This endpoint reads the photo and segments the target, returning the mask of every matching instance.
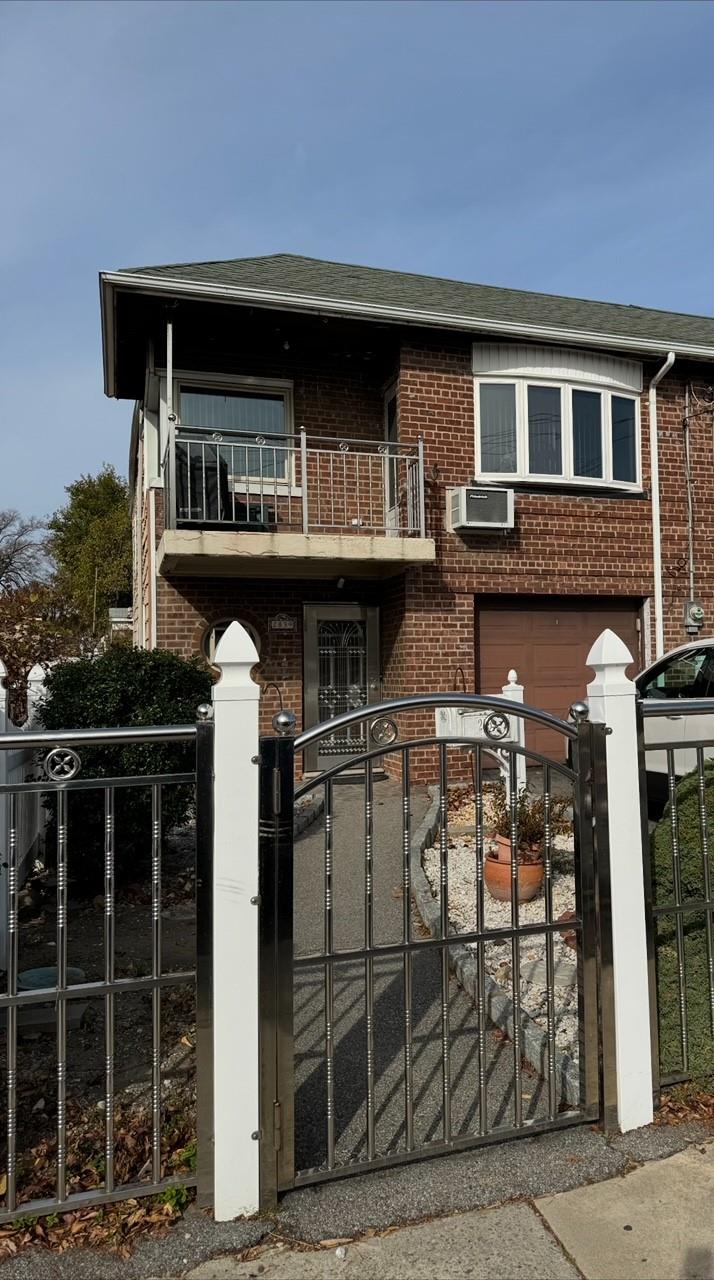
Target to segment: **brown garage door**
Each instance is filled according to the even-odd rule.
[[[632,675],[642,667],[638,626],[640,602],[635,600],[525,597],[500,599],[476,597],[477,668],[482,693],[498,692],[505,682],[508,669],[514,667],[525,688],[525,702],[565,719],[572,702],[584,697],[586,685],[593,672],[586,665],[586,659],[593,642],[605,628],[610,628],[624,640],[636,660],[628,673]],[[558,735],[546,730],[531,728],[527,735],[527,745],[546,754],[560,754]]]

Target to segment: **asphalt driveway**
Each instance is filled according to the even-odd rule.
[[[366,1158],[367,1098],[367,1039],[364,961],[354,959],[334,965],[334,1073],[337,1163],[346,1165]],[[321,1166],[326,1158],[325,966],[318,963],[296,968],[294,989],[296,1170],[303,1171]],[[385,1155],[405,1151],[404,1021],[404,961],[400,954],[374,960],[374,1055],[376,1152]],[[416,951],[412,960],[412,1007],[415,1146],[443,1141],[442,992],[441,959],[437,950]],[[363,782],[356,781],[333,787],[334,935],[337,950],[361,949],[365,940],[365,827]],[[386,778],[374,784],[374,942],[384,945],[401,941],[403,916],[402,877],[402,784]],[[476,1008],[452,976],[449,981],[448,1032],[451,1073],[452,1135],[463,1136],[478,1130],[478,1077],[479,1029]],[[324,814],[295,841],[294,923],[296,956],[320,952],[323,946]],[[493,1027],[484,1030],[488,1129],[510,1128],[513,1123],[513,1046]],[[523,1070],[523,1120],[531,1120],[547,1113],[547,1098],[542,1079]],[[411,787],[411,828],[414,832],[428,810],[429,796],[425,787]],[[412,914],[413,937],[419,938],[420,922]]]

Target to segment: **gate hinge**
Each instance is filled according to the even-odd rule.
[[[278,1151],[282,1148],[282,1128],[281,1105],[280,1101],[275,1101],[273,1107],[273,1145],[275,1150]]]

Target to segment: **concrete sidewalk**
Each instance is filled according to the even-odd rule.
[[[242,1260],[240,1254],[208,1261],[187,1273],[191,1280],[248,1280],[318,1280],[342,1276],[373,1280],[531,1280],[714,1280],[714,1142],[690,1147],[671,1157],[640,1166],[621,1176],[559,1194],[455,1215],[356,1239],[323,1241],[321,1249],[270,1238]]]

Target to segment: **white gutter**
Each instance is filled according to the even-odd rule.
[[[677,355],[714,360],[714,346],[680,343],[623,335],[499,320],[487,317],[466,316],[456,313],[432,311],[304,294],[189,281],[174,278],[143,276],[120,272],[105,272],[100,277],[104,289],[122,288],[154,295],[174,297],[199,297],[245,305],[321,314],[348,315],[364,318],[464,331],[501,333],[505,335],[662,355],[670,349]],[[105,303],[106,335],[109,340],[111,315]],[[107,365],[112,358],[107,351]]]
[[[657,386],[673,366],[676,356],[674,350],[670,350],[664,363],[651,380],[649,386],[649,431],[650,451],[653,551],[655,645],[655,660],[659,659],[664,652],[663,584],[662,579],[660,505],[657,415]]]

